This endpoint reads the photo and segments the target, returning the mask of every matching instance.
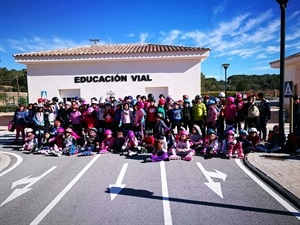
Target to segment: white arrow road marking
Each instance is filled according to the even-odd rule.
[[[9,202],[22,195],[31,190],[33,189],[28,187],[30,187],[42,178],[54,170],[57,166],[54,166],[51,168],[43,174],[41,176],[37,177],[29,178],[31,175],[27,177],[21,179],[17,181],[13,182],[11,190],[17,186],[25,184],[29,184],[24,187],[20,189],[15,189],[11,195],[0,205],[0,207]]]
[[[172,225],[172,220],[170,207],[169,196],[167,182],[166,171],[165,167],[165,163],[166,162],[162,161],[160,163],[161,174],[162,192],[163,203],[164,217],[164,224],[167,225]]]
[[[1,173],[0,172],[0,177],[11,171],[17,167],[19,165],[20,165],[23,160],[23,159],[22,157],[18,155],[13,153],[0,151],[0,153],[11,155],[15,157],[16,157],[17,161],[12,167],[8,169]]]
[[[126,185],[127,184],[122,184],[123,179],[128,166],[128,163],[124,163],[120,173],[116,182],[116,184],[113,184],[109,185],[110,191],[111,201],[114,200],[114,199]]]
[[[205,170],[205,169],[200,162],[198,162],[196,163],[199,168],[202,172],[208,181],[208,182],[205,183],[210,189],[222,198],[223,198],[223,196],[220,182],[214,182],[211,177],[222,179],[224,182],[227,176],[227,175],[217,170],[214,170],[217,172],[210,172]]]

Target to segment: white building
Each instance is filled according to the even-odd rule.
[[[190,47],[165,45],[147,44],[133,44],[99,45],[95,44],[90,46],[46,51],[14,54],[15,61],[26,65],[27,69],[28,90],[29,102],[36,102],[39,97],[46,97],[50,99],[55,96],[66,101],[77,96],[83,97],[88,100],[92,97],[106,97],[113,94],[117,97],[122,97],[130,95],[134,97],[138,94],[147,96],[150,93],[154,94],[157,100],[159,94],[171,95],[174,100],[182,99],[183,94],[187,94],[193,98],[197,94],[201,94],[201,63],[209,56],[210,48]]]
[[[286,57],[285,60],[285,75],[284,80],[285,82],[290,81],[292,81],[294,85],[293,90],[294,94],[300,95],[300,52]],[[270,63],[272,69],[273,68],[280,68],[280,60],[277,60]],[[289,98],[285,98],[284,101],[284,108],[289,111],[289,102],[290,104]]]

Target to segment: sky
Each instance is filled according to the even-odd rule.
[[[100,39],[100,44],[121,44],[146,43],[211,48],[210,56],[201,64],[201,69],[206,78],[213,77],[219,80],[224,80],[224,70],[221,64],[226,63],[231,64],[227,70],[227,76],[238,74],[250,75],[255,74],[279,74],[279,69],[271,69],[270,62],[280,59],[280,41],[281,11],[277,0],[125,0],[10,0],[0,0],[0,68],[23,70],[25,65],[14,62],[13,54],[92,45],[89,39]],[[300,52],[300,5],[299,0],[289,0],[286,9],[286,42],[285,57]]]

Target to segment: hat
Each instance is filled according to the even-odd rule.
[[[72,128],[68,128],[64,130],[66,131],[64,132],[71,133],[73,132]]]
[[[195,97],[195,101],[196,100],[203,98],[199,95],[196,95]]]
[[[33,132],[33,129],[31,128],[26,128],[25,131],[27,133]]]
[[[211,129],[208,129],[207,133],[208,135],[212,134],[216,134],[215,130],[214,130],[210,128]]]
[[[239,134],[242,135],[248,135],[248,132],[246,130],[242,129],[240,131],[239,129]]]
[[[66,105],[70,105],[71,107],[71,103],[72,102],[68,101],[64,104]]]
[[[93,127],[94,128],[89,128],[89,130],[91,130],[95,132],[96,133],[97,133],[97,129]]]
[[[257,133],[258,132],[256,128],[254,127],[250,128],[248,131],[249,133],[253,132]]]
[[[98,104],[97,100],[93,99],[91,100],[91,104]]]
[[[156,116],[162,119],[164,118],[162,113],[157,113]]]

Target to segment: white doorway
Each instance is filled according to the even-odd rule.
[[[145,87],[145,90],[146,96],[151,93],[152,94],[154,95],[156,101],[157,100],[158,100],[160,94],[163,94],[167,97],[169,94],[169,88],[167,87]]]
[[[80,97],[80,89],[59,89],[59,93],[60,99],[62,99],[64,102],[69,101],[73,101],[76,96]]]

